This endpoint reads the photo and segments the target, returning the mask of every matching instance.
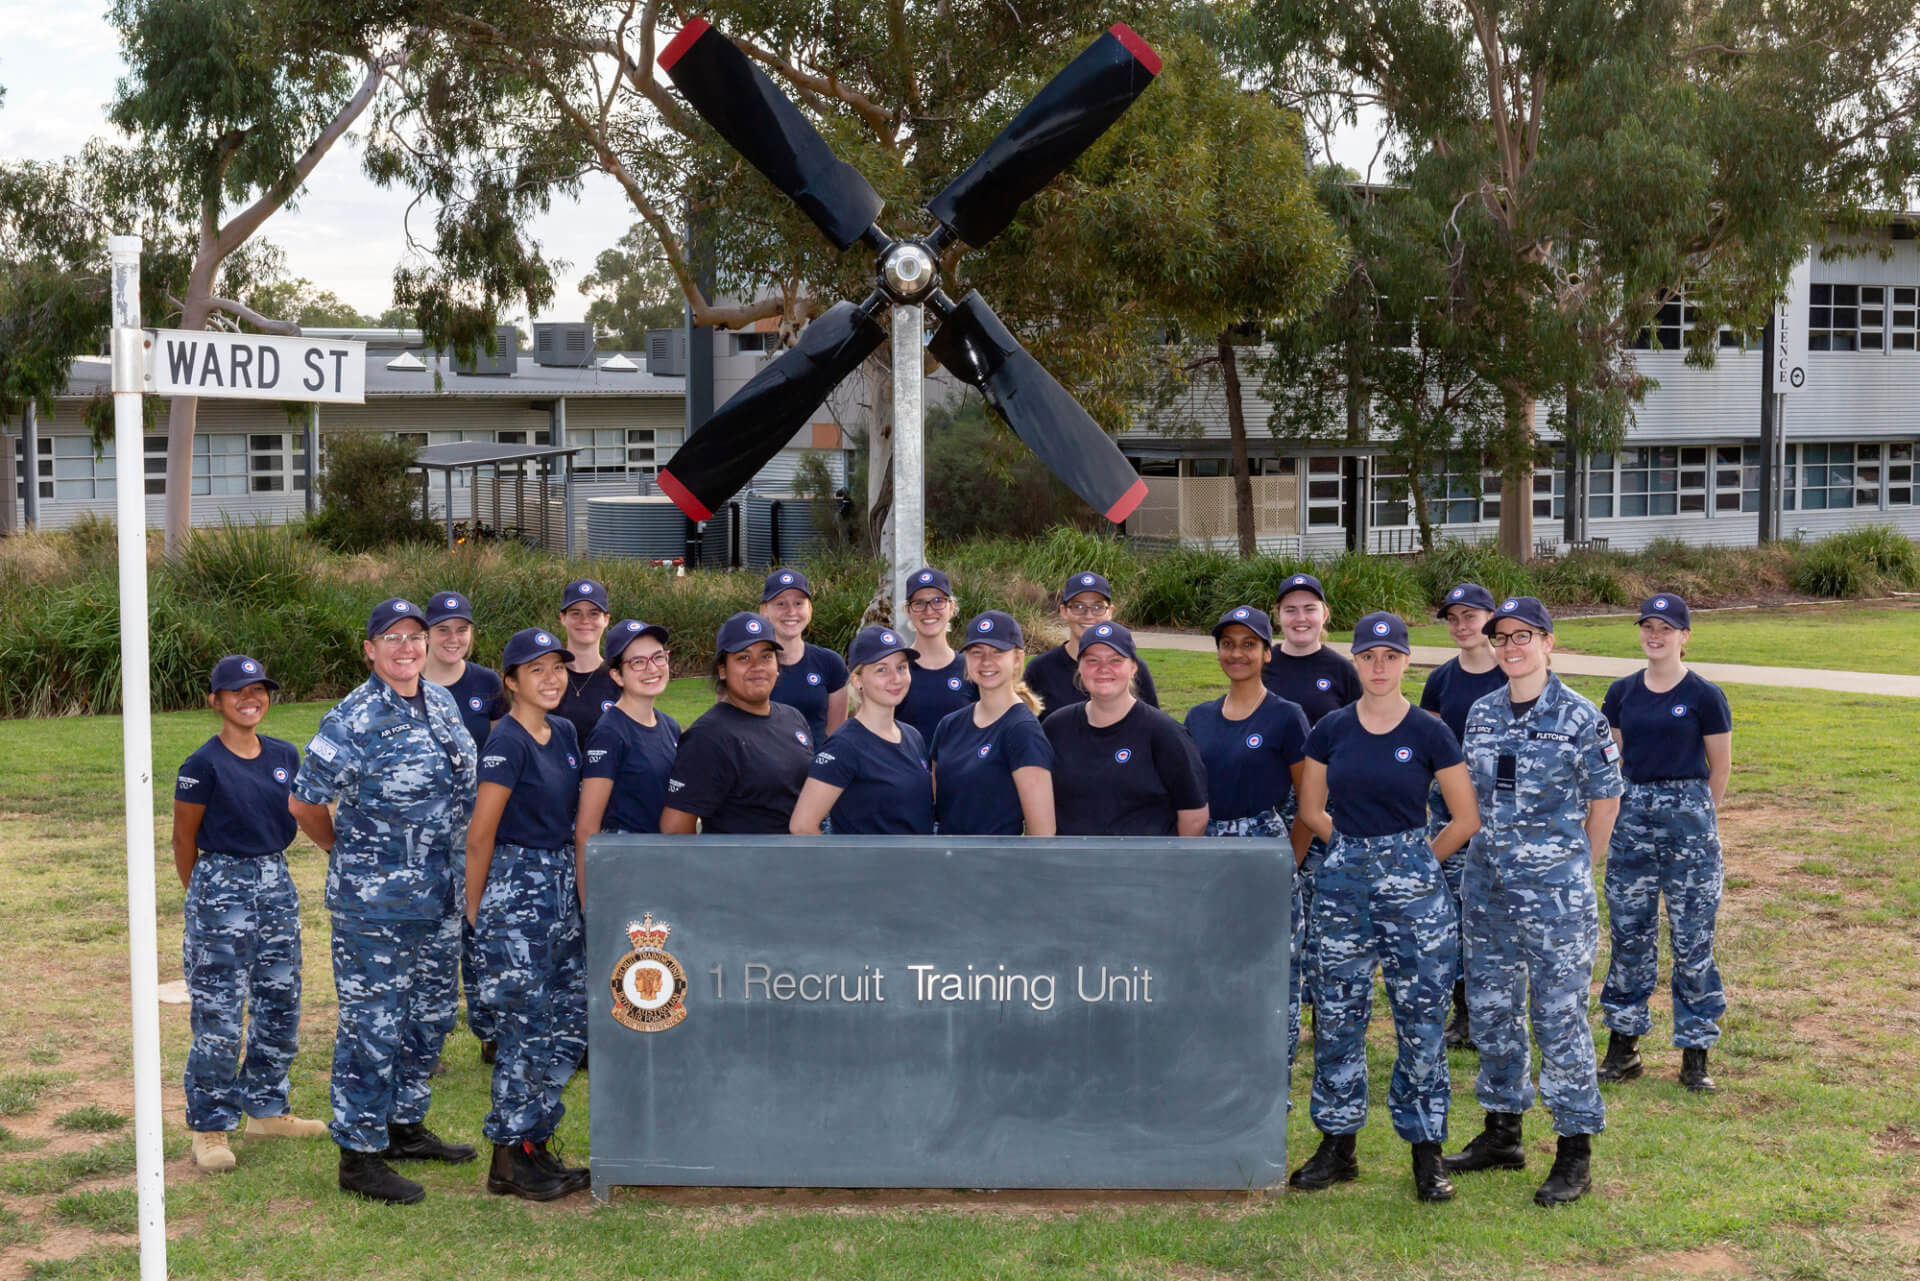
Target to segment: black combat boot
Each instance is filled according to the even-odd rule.
[[[1606,1056],[1598,1068],[1597,1077],[1601,1082],[1621,1082],[1633,1080],[1641,1076],[1644,1070],[1643,1061],[1637,1050],[1637,1037],[1614,1031],[1610,1034]]]
[[[1444,1159],[1446,1170],[1456,1173],[1489,1170],[1520,1170],[1525,1168],[1526,1160],[1522,1142],[1522,1115],[1517,1113],[1487,1112],[1483,1132],[1474,1138],[1458,1153]]]
[[[1324,1190],[1337,1182],[1353,1181],[1359,1176],[1355,1155],[1355,1136],[1351,1134],[1336,1135],[1324,1134],[1314,1155],[1290,1176],[1289,1185],[1297,1190],[1310,1191]]]
[[[592,1186],[589,1168],[567,1166],[556,1153],[551,1151],[546,1141],[533,1143],[533,1158],[545,1169],[561,1178],[566,1184],[568,1193],[585,1190]]]
[[[1534,1200],[1539,1206],[1550,1207],[1574,1203],[1591,1189],[1590,1166],[1590,1135],[1574,1135],[1559,1137],[1555,1162],[1548,1177],[1535,1193]]]
[[[561,1176],[544,1167],[535,1155],[533,1143],[524,1141],[495,1145],[486,1184],[489,1193],[515,1196],[534,1201],[549,1201],[568,1194],[572,1190]]]
[[[1702,1093],[1717,1093],[1717,1086],[1708,1071],[1708,1050],[1704,1047],[1683,1048],[1682,1065],[1679,1076],[1680,1083],[1689,1090]]]
[[[483,1064],[491,1065],[496,1062],[497,1054],[497,1042],[492,1040],[481,1040],[480,1045],[480,1058]]]
[[[438,1137],[422,1123],[396,1123],[389,1123],[389,1146],[379,1155],[386,1160],[429,1160],[452,1164],[462,1164],[476,1159],[477,1151],[473,1145],[448,1143]]]
[[[1446,1173],[1446,1165],[1439,1142],[1421,1142],[1412,1145],[1412,1155],[1414,1182],[1418,1199],[1427,1202],[1445,1202],[1454,1198],[1455,1190]]]
[[[379,1155],[341,1148],[337,1183],[341,1189],[373,1201],[404,1205],[416,1204],[424,1199],[425,1191],[421,1185],[398,1174]]]
[[[1464,1049],[1471,1050],[1476,1048],[1471,1038],[1465,983],[1459,980],[1454,986],[1452,1000],[1452,1013],[1451,1020],[1444,1033],[1444,1044],[1449,1049]]]

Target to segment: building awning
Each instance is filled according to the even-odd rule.
[[[511,464],[576,454],[586,447],[562,447],[539,445],[504,444],[478,441],[466,441],[427,446],[419,451],[411,465],[430,471],[437,470],[452,472],[482,466]]]

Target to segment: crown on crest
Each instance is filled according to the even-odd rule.
[[[630,922],[627,927],[628,936],[636,951],[663,949],[671,931],[670,926],[663,922],[656,924],[650,912],[639,922]]]

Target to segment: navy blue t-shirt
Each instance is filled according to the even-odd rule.
[[[631,719],[617,704],[602,717],[587,745],[582,779],[612,779],[612,789],[602,821],[602,831],[656,834],[682,729],[672,717],[655,710],[656,723],[651,728]]]
[[[1071,704],[1084,701],[1087,695],[1075,686],[1077,660],[1069,656],[1063,644],[1030,659],[1024,669],[1022,679],[1042,703],[1042,718]],[[1151,673],[1145,662],[1140,661],[1135,679],[1137,700],[1151,707],[1158,707],[1157,693]]]
[[[1024,703],[1016,703],[984,729],[975,725],[973,706],[954,712],[941,721],[930,746],[930,758],[936,774],[936,816],[941,834],[1016,836],[1024,832],[1024,813],[1013,777],[1013,771],[1029,766],[1053,770],[1054,751],[1038,719]]]
[[[1301,708],[1270,693],[1245,720],[1229,720],[1223,713],[1224,697],[1191,708],[1184,723],[1205,764],[1211,820],[1246,818],[1282,807],[1292,795],[1291,766],[1302,760],[1309,728]]]
[[[477,745],[486,743],[493,722],[508,714],[501,677],[491,669],[468,661],[459,679],[446,687],[455,700],[463,722]]]
[[[577,742],[587,742],[602,715],[618,701],[621,692],[604,663],[585,676],[567,668],[567,687],[559,706],[554,714],[569,721],[574,728]]]
[[[1628,781],[1638,783],[1682,779],[1705,779],[1710,776],[1703,738],[1731,730],[1730,709],[1722,689],[1691,671],[1674,688],[1658,694],[1646,689],[1643,671],[1614,681],[1606,694],[1601,709],[1611,727],[1621,732],[1623,773]]]
[[[834,835],[932,834],[933,829],[933,790],[924,741],[911,725],[897,725],[902,741],[893,744],[879,737],[856,718],[850,718],[824,742],[809,768],[808,777],[842,789],[829,814]]]
[[[931,744],[940,723],[954,711],[970,707],[978,698],[977,688],[965,678],[964,655],[956,654],[951,663],[939,668],[925,668],[917,664],[910,664],[911,683],[907,695],[896,710],[896,721],[915,727],[924,742]]]
[[[1464,670],[1455,657],[1431,671],[1423,687],[1420,703],[1422,710],[1437,714],[1453,733],[1457,741],[1463,742],[1467,713],[1478,699],[1505,686],[1508,678],[1499,664],[1487,672],[1471,673]]]
[[[573,724],[554,712],[547,716],[548,740],[544,745],[536,743],[530,733],[510,715],[496,724],[482,749],[477,782],[498,784],[511,789],[496,832],[496,842],[552,851],[572,844],[582,766]]]
[[[1263,673],[1263,682],[1271,692],[1299,706],[1312,727],[1337,708],[1356,702],[1363,692],[1357,672],[1351,659],[1324,645],[1312,654],[1298,657],[1287,655],[1279,645],[1274,645]]]
[[[300,762],[298,749],[287,741],[259,735],[260,753],[248,760],[235,755],[215,734],[193,752],[181,766],[176,781],[174,800],[206,807],[195,839],[199,851],[258,857],[282,853],[292,843],[297,829],[287,803]]]
[[[1460,744],[1441,720],[1410,706],[1398,725],[1385,734],[1372,734],[1360,723],[1357,707],[1345,707],[1328,714],[1309,734],[1305,755],[1326,765],[1330,812],[1337,835],[1360,838],[1390,835],[1427,826],[1427,799],[1437,771],[1464,762]]]
[[[830,695],[847,686],[848,670],[841,656],[831,650],[806,642],[802,659],[790,665],[782,664],[772,696],[772,702],[798,709],[806,719],[814,744],[823,743],[827,736],[828,699]]]
[[[704,832],[720,834],[787,834],[793,808],[805,781],[815,748],[805,717],[794,708],[774,701],[764,717],[721,701],[699,717],[682,735],[667,786],[666,806],[701,818]]]
[[[1206,773],[1198,752],[1185,730],[1163,711],[1139,701],[1115,724],[1097,728],[1088,721],[1084,702],[1062,709],[1043,720],[1043,728],[1056,753],[1053,775],[1057,830],[1062,835],[1177,836],[1177,812],[1207,806]]]

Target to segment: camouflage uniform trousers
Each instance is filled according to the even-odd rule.
[[[1651,1029],[1648,1002],[1657,983],[1658,900],[1665,896],[1673,958],[1671,987],[1674,1010],[1673,1044],[1683,1048],[1709,1048],[1717,1042],[1726,1003],[1721,977],[1713,956],[1713,941],[1723,882],[1722,853],[1709,786],[1704,778],[1628,784],[1613,834],[1604,880],[1610,922],[1611,958],[1600,1001],[1607,1027],[1624,1034],[1641,1037]]]
[[[483,1132],[493,1143],[542,1142],[552,1137],[564,1113],[562,1093],[586,1047],[587,1011],[583,920],[577,895],[574,856],[571,846],[547,851],[499,842],[496,847],[474,927],[482,974],[481,999],[496,1014],[497,1055],[492,1078],[492,1104]]]
[[[1311,945],[1318,1000],[1315,1019],[1315,1066],[1310,1111],[1316,1128],[1327,1134],[1354,1134],[1364,1125],[1369,1105],[1365,1049],[1376,966],[1383,976],[1396,1031],[1397,1056],[1387,1095],[1394,1131],[1410,1143],[1444,1141],[1451,1088],[1443,1035],[1458,938],[1457,913],[1423,827],[1381,837],[1336,837],[1316,877]]]
[[[253,857],[203,851],[193,866],[186,895],[183,967],[191,1000],[192,1041],[184,1076],[188,1128],[202,1132],[236,1130],[242,1116],[267,1117],[288,1113],[289,1067],[296,1053],[301,999],[301,939],[298,895],[283,854]],[[243,1013],[245,1021],[245,1054],[241,1054]]]
[[[1528,1024],[1541,1050],[1540,1094],[1561,1136],[1600,1133],[1604,1128],[1604,1106],[1598,1087],[1596,1058],[1587,1011],[1598,940],[1598,915],[1590,859],[1584,845],[1556,859],[1542,859],[1540,849],[1487,850],[1481,833],[1464,853],[1465,962],[1470,1028],[1481,1059],[1475,1094],[1485,1110],[1520,1114],[1530,1109],[1535,1093],[1530,1071]]]
[[[1292,888],[1290,910],[1291,938],[1288,971],[1288,1064],[1290,1073],[1296,1057],[1301,1031],[1301,971],[1306,933],[1305,908],[1302,899],[1302,877],[1297,870],[1290,880]],[[1287,843],[1287,857],[1291,859],[1290,825],[1276,809],[1255,816],[1210,821],[1206,830],[1207,837],[1240,837],[1277,839]]]
[[[460,918],[452,915],[438,920],[367,919],[333,914],[332,956],[339,1010],[331,1084],[334,1141],[343,1148],[372,1153],[388,1147],[388,1125],[424,1122],[431,1099],[429,1075],[455,1022]]]
[[[461,942],[459,962],[467,1014],[467,1025],[470,1032],[481,1042],[497,1041],[497,1018],[480,997],[481,978],[480,960],[472,926],[465,921],[463,916],[461,920]]]
[[[1463,847],[1440,864],[1444,880],[1456,906],[1459,923],[1458,950],[1460,965],[1451,982],[1456,983],[1464,981],[1465,911],[1463,896],[1463,882],[1466,851]],[[1451,817],[1437,786],[1430,792],[1428,835],[1429,843],[1450,823]]]
[[[1313,926],[1311,910],[1315,891],[1315,877],[1328,852],[1328,846],[1317,836],[1312,836],[1304,861],[1296,869],[1294,884],[1296,929],[1304,930],[1294,954],[1299,960],[1300,977],[1297,998],[1302,1007],[1315,1004],[1313,977],[1314,956],[1311,941]],[[1280,816],[1286,831],[1290,833],[1299,813],[1297,792],[1280,808]]]

